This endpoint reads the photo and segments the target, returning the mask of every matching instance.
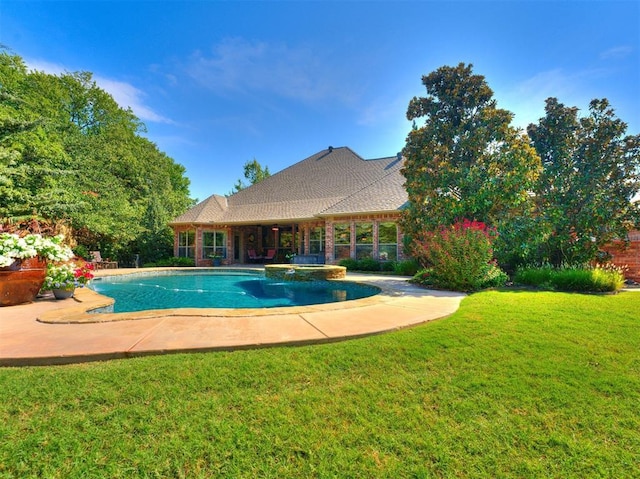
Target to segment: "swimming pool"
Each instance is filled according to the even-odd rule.
[[[90,286],[94,291],[114,299],[113,312],[131,312],[155,309],[192,308],[270,308],[292,306],[301,306],[351,300],[372,296],[380,292],[378,287],[349,282],[315,281],[308,282],[286,281],[276,281],[267,279],[260,273],[245,271],[231,271],[205,270],[203,271],[179,271],[144,273],[96,278]]]

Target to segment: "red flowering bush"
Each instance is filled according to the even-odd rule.
[[[488,227],[484,222],[465,220],[446,227],[441,227],[438,231],[424,233],[422,241],[416,241],[413,246],[415,256],[426,269],[422,271],[413,279],[417,282],[444,289],[459,291],[472,291],[491,286],[496,286],[506,281],[506,274],[499,269],[493,259],[492,241],[497,237],[496,229]]]
[[[74,273],[75,281],[80,285],[85,285],[90,282],[90,280],[94,278],[93,272],[94,268],[94,265],[90,263],[84,262],[75,268]]]

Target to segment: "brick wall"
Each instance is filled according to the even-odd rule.
[[[640,282],[640,231],[631,231],[628,238],[630,242],[629,246],[625,248],[624,242],[615,242],[603,248],[607,252],[612,255],[612,262],[619,266],[625,266],[629,269],[626,272],[626,277],[635,281]]]

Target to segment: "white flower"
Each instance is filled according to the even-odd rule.
[[[74,256],[71,249],[63,244],[63,236],[61,235],[51,238],[45,238],[38,234],[29,234],[23,237],[14,234],[4,233],[0,233],[0,267],[5,267],[9,266],[17,259],[33,258],[39,256],[52,261],[66,261],[70,259]]]

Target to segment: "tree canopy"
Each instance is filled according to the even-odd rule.
[[[252,185],[270,176],[268,165],[263,169],[260,163],[254,158],[252,161],[248,161],[243,165],[244,173],[244,178],[249,181],[249,185]],[[238,192],[247,187],[247,185],[240,179],[238,179],[231,194]]]
[[[414,126],[408,137],[403,153],[406,159],[402,172],[406,180],[405,184],[409,198],[409,205],[403,216],[403,225],[407,234],[418,237],[422,231],[452,224],[464,218],[481,221],[499,228],[512,220],[525,209],[540,169],[540,160],[525,135],[510,125],[513,114],[498,107],[492,93],[483,76],[472,73],[472,65],[461,64],[456,67],[444,66],[421,79],[427,91],[427,97],[414,97],[408,107],[407,118],[414,121]],[[415,122],[424,118],[424,125],[419,128]]]
[[[539,248],[538,259],[555,265],[580,263],[596,258],[601,247],[615,238],[626,238],[626,232],[640,222],[640,204],[630,201],[640,190],[640,135],[625,136],[627,125],[617,117],[606,99],[591,101],[588,115],[579,119],[577,107],[567,107],[554,98],[548,98],[546,102],[545,115],[538,123],[529,126],[528,133],[542,161],[543,171],[535,190],[537,221],[543,236]]]
[[[498,108],[492,92],[483,77],[472,73],[472,66],[460,63],[457,67],[444,66],[422,78],[428,96],[412,98],[406,116],[415,122],[403,152],[406,159],[403,171],[409,202],[401,220],[409,240],[420,240],[425,234],[463,219],[478,220],[496,228],[498,235],[495,248],[497,258],[510,267],[525,263],[579,264],[597,259],[600,247],[616,238],[625,238],[629,229],[640,226],[640,205],[631,201],[640,190],[640,135],[625,136],[627,125],[617,118],[606,99],[591,101],[587,117],[579,118],[577,108],[564,106],[553,97],[546,101],[546,116],[528,128],[528,136],[511,125],[513,114]],[[424,126],[416,126],[417,119],[424,119]]]
[[[144,137],[145,127],[130,109],[122,109],[109,94],[98,87],[88,71],[55,75],[28,70],[20,57],[2,50],[0,54],[0,222],[11,223],[34,217],[43,221],[67,223],[71,227],[75,241],[88,249],[101,249],[106,256],[126,257],[138,252],[151,261],[159,254],[165,255],[171,251],[172,236],[166,222],[194,204],[189,197],[189,184],[184,168],[159,150],[157,146]],[[160,243],[150,251],[144,250],[150,237]]]

